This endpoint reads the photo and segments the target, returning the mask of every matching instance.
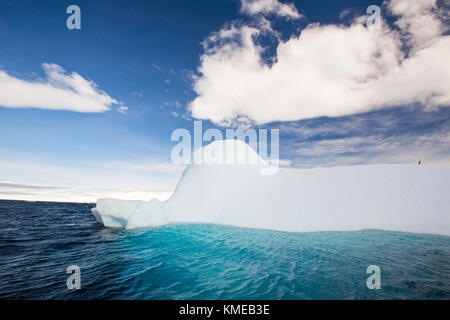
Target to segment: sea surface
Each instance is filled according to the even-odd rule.
[[[153,228],[131,230],[107,229],[96,222],[90,211],[92,204],[0,201],[0,299],[450,299],[450,237],[378,231],[293,233],[248,229],[214,225],[182,224]],[[369,290],[365,282],[369,276],[366,272],[369,265],[378,265],[381,271],[381,289]],[[67,289],[66,282],[68,276],[67,267],[74,264],[80,268],[81,289]]]

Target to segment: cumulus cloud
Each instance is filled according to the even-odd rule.
[[[0,106],[12,108],[28,108],[26,107],[55,110],[66,110],[78,112],[104,112],[110,110],[110,106],[116,104],[122,104],[115,99],[112,98],[105,92],[99,89],[93,81],[87,80],[75,72],[68,74],[60,65],[44,63],[42,66],[47,76],[47,80],[33,81],[29,81],[16,78],[3,71],[0,71]]]
[[[270,32],[270,26],[264,30],[260,27],[232,23],[205,40],[205,48],[198,71],[199,75],[194,78],[194,90],[198,96],[188,105],[192,116],[199,119],[208,119],[219,125],[234,125],[237,119],[247,119],[257,125],[277,121],[291,121],[325,116],[334,117],[361,113],[393,106],[421,103],[428,110],[434,110],[440,107],[450,106],[450,63],[447,57],[450,50],[450,36],[445,35],[446,29],[440,18],[440,11],[435,0],[418,0],[413,2],[406,0],[393,0],[386,3],[387,11],[395,17],[398,28],[392,28],[386,23],[382,23],[380,28],[366,28],[366,16],[359,17],[350,25],[330,25],[310,24],[298,35],[278,43],[273,65],[266,63],[262,56],[264,49],[255,39],[263,32]]]
[[[436,5],[437,0],[423,0],[417,1],[391,0],[387,5],[389,10],[400,18],[396,22],[396,24],[400,29],[402,34],[406,37],[411,46],[417,48],[421,48],[430,41],[440,36],[444,32],[444,28],[440,20],[442,14]]]
[[[269,15],[271,14],[283,17],[296,19],[301,17],[294,5],[289,3],[289,4],[280,3],[278,0],[242,0],[241,5],[241,12],[250,15],[259,15],[257,14]]]

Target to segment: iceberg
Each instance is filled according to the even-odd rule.
[[[203,155],[212,154],[223,147],[244,146],[249,158],[255,160],[244,164],[228,164],[208,163],[188,165],[182,175],[172,196],[165,201],[130,201],[114,199],[99,199],[92,211],[96,219],[107,227],[131,228],[160,226],[172,223],[201,223],[294,232],[337,231],[354,231],[366,229],[435,234],[450,236],[450,166],[441,166],[400,164],[390,165],[363,165],[308,169],[280,168],[276,174],[270,175],[261,174],[261,166],[268,166],[249,145],[239,140],[224,140],[214,142],[196,151]]]

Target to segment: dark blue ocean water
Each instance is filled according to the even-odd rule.
[[[289,233],[209,225],[172,225],[151,229],[130,230],[106,229],[96,222],[90,212],[91,204],[0,201],[0,299],[410,299],[450,299],[450,237],[374,231],[350,232]],[[381,269],[381,290],[369,290],[366,285],[366,267],[377,264]],[[69,275],[65,272],[69,265],[78,265],[81,269],[81,290],[68,290],[66,284]]]

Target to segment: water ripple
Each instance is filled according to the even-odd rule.
[[[183,224],[131,231],[101,228],[90,213],[91,204],[34,203],[13,201],[0,201],[0,299],[450,299],[450,237],[409,234],[368,230],[357,232],[288,233],[210,225]],[[369,290],[366,286],[366,267],[372,264],[380,266],[382,273],[382,290]],[[66,268],[73,263],[81,268],[81,290],[68,290],[66,286],[67,277]]]

